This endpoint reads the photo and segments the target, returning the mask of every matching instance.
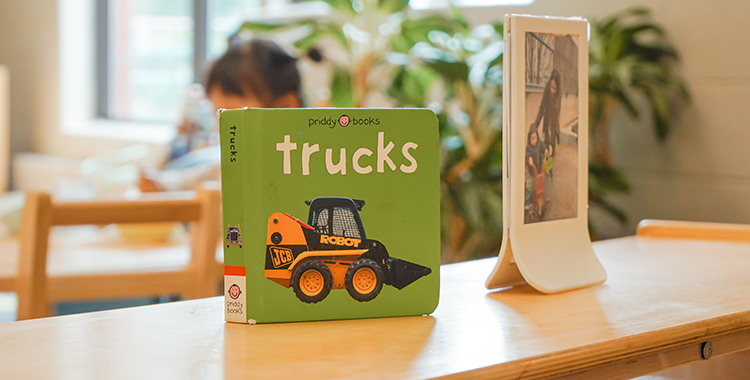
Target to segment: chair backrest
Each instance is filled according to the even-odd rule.
[[[636,236],[647,237],[673,238],[680,239],[716,240],[745,242],[750,242],[750,225],[715,223],[661,220],[644,219],[638,225],[636,231]]]
[[[9,73],[6,67],[0,65],[0,194],[6,191],[8,186],[9,164],[10,156],[9,152],[10,146],[10,94]]]
[[[214,257],[218,242],[220,227],[220,192],[215,189],[200,189],[189,198],[175,199],[169,194],[136,200],[65,202],[54,201],[49,194],[38,192],[27,192],[25,205],[22,215],[19,240],[19,264],[16,287],[18,298],[18,320],[49,316],[49,279],[46,273],[49,232],[52,226],[123,223],[191,222],[191,255],[189,264],[180,272],[150,273],[151,277],[135,274],[120,274],[116,281],[121,288],[130,280],[134,288],[143,288],[142,282],[160,275],[180,274],[179,280],[184,298],[199,298],[213,295],[211,289],[216,287],[212,271],[216,264]],[[107,294],[107,287],[90,284],[98,289],[98,293],[87,292],[89,297],[120,296],[133,293],[126,289],[116,289]],[[88,285],[81,282],[81,276],[66,276],[63,282],[58,282],[56,286],[82,289]],[[87,276],[93,280],[97,277]]]

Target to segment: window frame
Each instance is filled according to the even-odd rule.
[[[109,118],[107,106],[109,99],[108,56],[108,40],[109,14],[106,0],[58,1],[58,33],[57,37],[59,56],[57,91],[58,95],[58,124],[57,131],[64,136],[161,145],[167,145],[176,135],[178,123],[126,121]],[[202,35],[203,53],[194,54],[194,65],[199,69],[194,71],[194,79],[200,79],[201,70],[208,62],[207,35],[207,0],[194,0],[194,7],[200,7],[205,10],[204,18],[205,22],[197,26],[206,30]],[[269,0],[261,0],[263,6]]]
[[[123,121],[100,117],[98,113],[98,80],[102,72],[98,71],[97,43],[101,37],[97,32],[97,0],[82,0],[78,1],[58,1],[58,14],[59,80],[58,85],[59,131],[62,135],[85,138],[147,143],[161,145],[165,145],[175,137],[177,126],[173,123],[151,123]]]
[[[94,119],[106,122],[101,124],[121,123],[143,125],[158,125],[163,126],[170,123],[152,123],[135,121],[119,120],[111,117],[113,87],[112,74],[114,69],[111,60],[113,47],[111,43],[112,28],[111,0],[87,0],[93,3],[95,24],[93,34],[95,38],[94,48],[95,74]],[[193,12],[193,82],[200,83],[204,80],[203,75],[210,61],[209,56],[209,0],[191,0]],[[271,20],[279,17],[282,13],[286,13],[286,18],[293,18],[317,16],[329,13],[327,6],[322,12],[320,6],[312,6],[308,3],[295,3],[295,0],[260,0],[258,8],[253,12],[261,18]],[[254,15],[248,15],[248,19],[255,19]]]

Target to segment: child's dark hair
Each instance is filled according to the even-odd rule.
[[[213,86],[219,86],[223,92],[243,97],[253,93],[265,106],[272,107],[275,100],[291,92],[297,96],[302,104],[300,73],[296,65],[296,59],[288,54],[276,44],[268,40],[260,39],[254,39],[249,41],[230,46],[222,57],[216,60],[212,65],[208,73],[205,88],[210,92]]]
[[[531,129],[527,135],[527,145],[532,145],[531,142],[531,138],[532,134],[537,134],[537,142],[539,141],[539,137],[537,131],[533,129],[532,130]]]

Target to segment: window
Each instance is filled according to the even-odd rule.
[[[166,0],[160,1],[138,0],[113,0],[103,2],[108,7],[107,14],[106,40],[99,47],[104,48],[106,63],[99,68],[107,71],[100,76],[100,103],[97,107],[101,117],[126,121],[169,122],[177,118],[181,101],[186,87],[193,82],[194,28],[193,8],[190,0]]]
[[[361,237],[357,223],[353,213],[349,208],[339,207],[334,207],[333,212],[333,220],[332,224],[333,230],[333,235],[338,236],[342,236],[352,238],[361,238]]]
[[[325,3],[317,1],[297,3],[293,0],[168,0],[160,1],[128,0],[59,0],[58,4],[59,84],[58,88],[59,130],[64,136],[79,136],[87,139],[83,145],[60,146],[60,150],[74,156],[100,153],[102,140],[116,148],[122,142],[138,142],[161,145],[166,144],[174,138],[185,96],[185,88],[196,79],[200,79],[207,62],[221,54],[226,48],[227,37],[237,30],[242,21],[250,19],[276,21],[325,15],[331,10]],[[114,36],[119,24],[120,32],[149,29],[161,33],[157,38],[146,38],[138,34]],[[115,54],[134,60],[127,65],[115,67]],[[161,50],[152,45],[163,44],[165,40],[172,40],[177,45]],[[45,134],[45,145],[54,146],[56,134]],[[161,75],[166,60],[174,66],[169,74]],[[136,95],[144,93],[150,97],[145,100],[138,99]],[[149,52],[145,57],[135,56],[135,52]],[[118,7],[127,10],[130,14],[115,11]],[[143,84],[149,78],[157,78],[154,82]],[[114,75],[117,68],[119,76]]]
[[[275,5],[292,2],[290,0],[97,0],[97,116],[101,118],[141,122],[173,123],[179,118],[187,87],[192,83],[201,81],[208,62],[219,56],[226,50],[228,37],[236,32],[242,22],[251,17],[254,12],[271,2]]]
[[[315,226],[315,232],[323,234],[329,234],[328,221],[329,223],[329,213],[327,208],[323,208],[320,212],[316,219],[315,215],[313,215],[313,223]]]
[[[164,126],[175,125],[179,121],[187,87],[194,82],[201,82],[208,63],[226,51],[228,39],[245,20],[283,21],[288,19],[326,16],[331,8],[321,1],[282,0],[88,0],[95,10],[87,12],[78,5],[86,2],[60,2],[64,14],[68,14],[69,31],[78,32],[81,17],[85,14],[96,20],[94,58],[92,62],[97,78],[85,80],[93,82],[90,90],[64,90],[63,103],[69,103],[66,99],[90,99],[90,106],[64,105],[64,122],[68,129],[79,126],[88,118],[104,120],[97,125],[118,125],[117,121]],[[493,6],[530,4],[535,0],[456,0],[456,6]],[[449,0],[411,0],[410,7],[417,10],[448,7]],[[70,72],[86,72],[82,64],[72,64],[75,58],[70,58]],[[71,57],[81,47],[67,46]],[[81,44],[80,40],[71,40],[67,45]],[[67,78],[77,78],[66,73]],[[80,89],[83,83],[76,83]]]

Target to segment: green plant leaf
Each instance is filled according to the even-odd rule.
[[[637,7],[632,7],[624,11],[623,14],[627,16],[629,15],[634,16],[650,16],[651,12],[652,11],[648,8],[635,6]]]
[[[483,214],[482,199],[479,187],[474,181],[466,181],[461,184],[459,188],[458,197],[460,201],[460,205],[467,222],[472,229],[480,229],[482,226],[482,216]]]
[[[624,49],[625,42],[624,39],[624,35],[618,34],[611,38],[608,42],[607,46],[605,47],[606,55],[605,60],[611,62],[617,61],[618,57],[620,57]]]
[[[623,88],[621,91],[617,91],[615,94],[617,98],[622,104],[628,112],[632,117],[637,119],[640,117],[640,113],[634,105],[631,99],[631,95],[629,93],[631,92],[629,88]]]
[[[274,24],[246,21],[242,23],[239,29],[254,32],[274,32],[297,25],[294,23],[284,23]]]
[[[658,138],[662,141],[664,141],[670,132],[670,113],[669,111],[670,107],[668,99],[662,88],[648,82],[645,86],[647,90],[646,94],[650,101],[652,108],[652,112],[655,125],[655,131]]]
[[[502,22],[497,22],[499,23],[493,23],[492,25],[498,35],[503,36],[504,32],[504,27]]]
[[[592,159],[589,163],[590,182],[598,189],[603,192],[611,192],[626,193],[630,191],[630,185],[624,175],[620,171],[601,162],[596,161]]]
[[[671,127],[670,118],[671,106],[668,95],[675,94],[685,100],[689,100],[689,92],[683,80],[672,73],[671,63],[678,59],[677,51],[668,40],[663,27],[652,20],[648,8],[630,8],[616,14],[600,22],[592,22],[589,77],[592,101],[591,120],[596,123],[601,122],[604,96],[614,96],[634,117],[639,115],[632,99],[637,92],[642,92],[648,101],[655,133],[660,140],[664,140],[669,134]]]
[[[341,44],[345,49],[349,49],[349,41],[345,35],[342,26],[334,23],[325,23],[321,24],[320,28],[331,36]]]
[[[686,84],[684,80],[676,76],[669,76],[669,84],[671,88],[675,91],[680,98],[690,103],[692,97]]]
[[[629,53],[639,55],[643,61],[659,62],[668,58],[676,60],[679,60],[679,55],[674,47],[666,43],[652,43],[646,44],[634,44],[629,47]]]
[[[421,107],[425,105],[425,95],[434,78],[434,74],[425,67],[409,68],[402,66],[397,71],[387,92],[389,96],[396,100],[398,106],[404,106]]]
[[[451,2],[450,7],[451,19],[459,25],[461,31],[465,31],[469,28],[469,24],[464,15],[463,11],[452,3]]]
[[[312,48],[315,47],[325,34],[323,31],[317,30],[313,30],[312,32],[296,41],[294,46],[301,51],[306,52]]]
[[[483,209],[485,214],[485,218],[492,221],[493,228],[489,229],[491,234],[493,231],[502,230],[503,222],[503,207],[501,193],[502,189],[496,189],[491,186],[484,185],[482,188]]]
[[[591,92],[589,96],[590,104],[589,115],[590,119],[590,123],[589,128],[592,129],[597,127],[597,123],[602,120],[604,112],[604,95],[600,92]]]
[[[407,0],[378,0],[378,6],[379,10],[385,13],[394,13],[399,12],[403,10],[408,7],[409,1]]]
[[[349,70],[342,66],[334,65],[331,86],[331,105],[334,107],[354,107],[356,104],[354,96],[352,77]]]
[[[664,36],[665,32],[663,28],[659,25],[655,23],[646,22],[641,24],[630,27],[624,28],[622,29],[621,33],[627,36],[627,40],[635,38],[637,34],[647,32],[653,32],[660,36]]]
[[[467,27],[460,21],[437,15],[432,15],[414,19],[410,19],[404,20],[401,24],[401,35],[410,41],[412,46],[418,42],[425,42],[429,41],[429,33],[433,31],[440,31],[452,35],[460,31],[464,31]]]
[[[468,80],[469,68],[467,64],[462,62],[452,62],[436,59],[430,59],[425,61],[429,67],[445,79],[451,82],[456,81],[464,82]]]
[[[399,53],[405,54],[409,52],[409,50],[414,46],[414,42],[408,38],[402,35],[397,35],[392,38],[391,43],[391,48],[394,52]]]

